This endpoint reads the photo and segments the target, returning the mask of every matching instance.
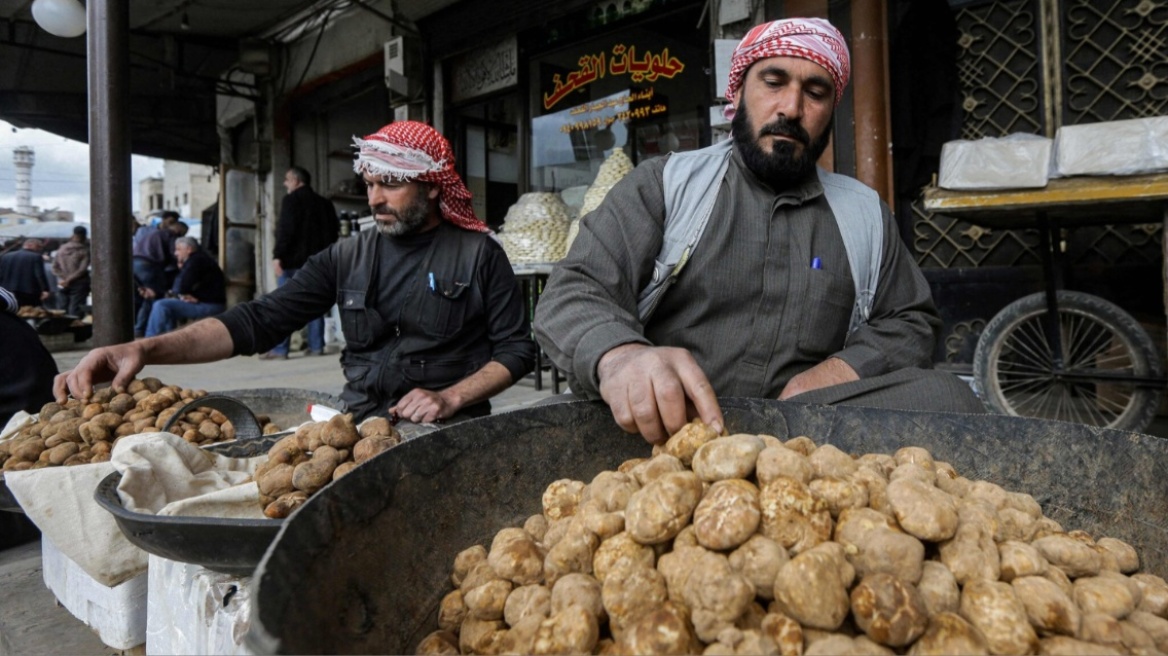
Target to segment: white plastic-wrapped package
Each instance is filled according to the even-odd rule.
[[[985,138],[977,140],[958,140],[945,143],[942,149],[938,185],[942,188],[956,190],[985,190],[1019,188],[1041,188],[1047,186],[1051,165],[1052,140],[1038,135],[1019,133],[1000,138]]]
[[[232,656],[251,653],[244,644],[244,637],[250,625],[251,606],[248,585],[251,577],[238,577],[212,571],[195,564],[179,562],[151,555],[149,559],[149,593],[146,615],[145,639],[147,654],[214,654]]]
[[[63,607],[94,631],[104,644],[115,649],[126,650],[146,642],[147,598],[147,573],[144,572],[114,586],[107,586],[87,574],[83,568],[57,548],[50,538],[42,535],[42,573],[46,585]]]
[[[1051,177],[1082,175],[1137,175],[1168,171],[1168,116],[1115,121],[1061,127],[1055,137],[1055,170]]]

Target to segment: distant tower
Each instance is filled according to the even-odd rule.
[[[16,213],[34,215],[36,208],[31,205],[31,173],[34,162],[34,150],[25,146],[14,149],[14,160],[16,171]]]

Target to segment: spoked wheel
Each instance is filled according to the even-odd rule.
[[[1141,432],[1152,420],[1159,406],[1160,390],[1157,386],[1133,382],[1123,377],[1160,377],[1164,374],[1159,355],[1147,332],[1124,310],[1101,298],[1080,292],[1058,291],[1058,315],[1063,363],[1062,371],[1054,371],[1052,348],[1043,326],[1047,309],[1045,293],[1032,294],[1009,305],[992,319],[979,339],[974,358],[974,376],[987,406],[999,413],[1080,423]]]

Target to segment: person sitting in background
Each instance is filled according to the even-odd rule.
[[[154,301],[144,335],[150,337],[174,330],[179,320],[198,319],[219,314],[225,310],[225,277],[217,262],[201,248],[195,238],[183,236],[176,240],[174,253],[179,269],[179,273],[167,298]],[[153,293],[148,289],[143,293]]]
[[[12,292],[19,306],[40,306],[50,295],[51,291],[41,254],[44,244],[40,239],[31,238],[25,240],[21,249],[0,256],[0,286]]]
[[[52,265],[52,273],[56,277],[61,306],[69,316],[80,317],[84,314],[83,307],[91,289],[89,269],[90,259],[89,245],[87,239],[87,229],[83,226],[75,226],[71,238],[57,250]]]
[[[170,286],[167,282],[166,270],[173,259],[174,241],[181,231],[178,214],[168,210],[163,216],[161,225],[148,233],[133,245],[133,273],[140,297],[136,300],[136,316],[134,331],[136,337],[144,336],[153,301],[163,297]]]
[[[164,273],[167,289],[171,289],[179,273],[179,266],[176,260],[171,258],[165,266]],[[171,247],[173,252],[173,246],[178,238],[187,236],[189,232],[189,225],[183,221],[178,221],[171,225]]]

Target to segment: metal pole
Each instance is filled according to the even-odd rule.
[[[887,0],[852,0],[852,61],[853,67],[852,86],[855,110],[856,177],[877,191],[885,202],[894,207],[891,158],[888,71]]]
[[[94,339],[95,346],[104,346],[128,341],[133,338],[133,286],[131,260],[131,231],[130,143],[128,126],[129,70],[129,3],[122,0],[88,0],[87,7],[88,90],[92,243]]]

